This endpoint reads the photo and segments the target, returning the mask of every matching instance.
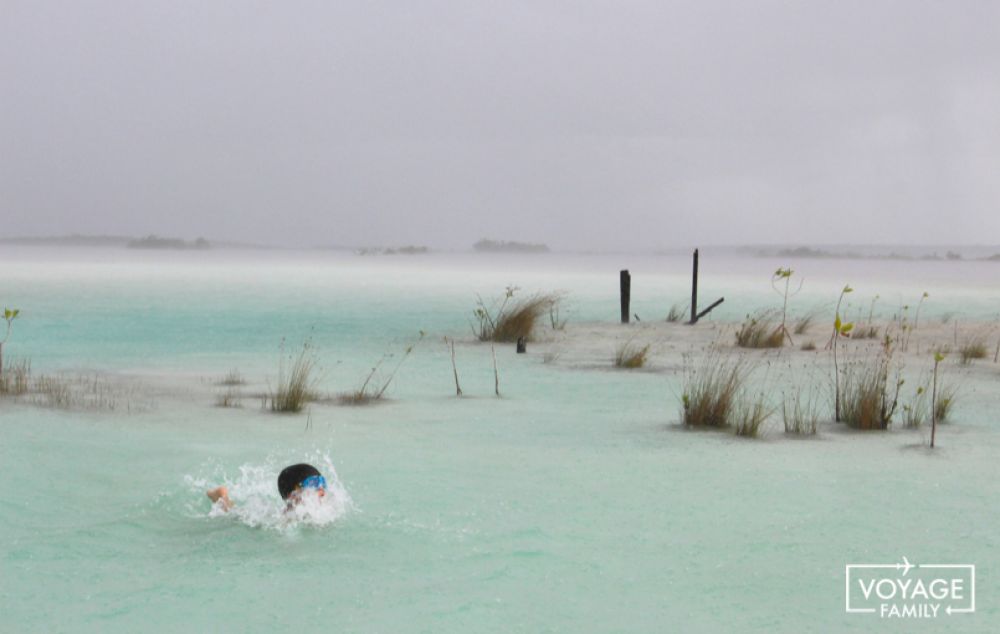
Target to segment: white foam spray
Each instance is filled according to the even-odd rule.
[[[304,492],[299,503],[290,508],[279,496],[276,483],[279,472],[291,462],[269,458],[262,464],[245,464],[240,466],[237,473],[228,472],[224,467],[218,465],[210,469],[213,473],[207,477],[187,475],[185,480],[191,490],[204,498],[204,491],[222,485],[227,486],[229,496],[234,505],[228,512],[219,503],[209,506],[207,501],[199,500],[199,504],[190,506],[195,515],[234,519],[247,526],[284,531],[303,526],[323,527],[332,524],[354,508],[351,498],[338,477],[332,462],[327,454],[318,452],[304,461],[314,464],[324,475],[327,484],[326,495],[321,497],[314,491],[308,490]]]

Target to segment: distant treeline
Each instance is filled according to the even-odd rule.
[[[359,255],[416,255],[429,253],[430,249],[425,246],[408,245],[400,247],[366,247],[357,249],[356,252]]]
[[[488,239],[481,239],[473,245],[473,249],[478,252],[489,252],[494,253],[498,252],[509,253],[546,253],[550,251],[549,247],[544,244],[539,244],[525,243],[513,241],[499,241]]]
[[[885,254],[864,254],[852,251],[842,252],[833,252],[804,246],[795,248],[780,249],[775,251],[759,251],[757,256],[764,257],[830,259],[858,259],[881,260],[918,261],[960,261],[964,259],[962,254],[948,250],[943,257],[936,252],[921,255],[903,254],[892,252]],[[1000,253],[984,258],[975,258],[991,261],[1000,261]]]
[[[177,238],[165,238],[154,235],[150,235],[143,238],[129,240],[126,245],[128,248],[139,249],[176,249],[180,250],[189,249],[208,249],[212,247],[206,239],[200,237],[192,242],[186,242],[185,240]]]
[[[66,236],[26,237],[0,238],[0,243],[37,246],[124,246],[131,239],[124,236],[109,236],[103,235],[95,236],[72,234]]]
[[[65,236],[26,237],[0,238],[0,243],[33,246],[92,247],[125,247],[139,249],[209,249],[212,245],[207,239],[199,238],[190,242],[176,238],[167,238],[151,235],[141,238],[133,238],[125,236],[89,235],[72,234]]]

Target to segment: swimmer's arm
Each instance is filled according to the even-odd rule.
[[[224,486],[219,486],[219,487],[206,491],[206,496],[211,500],[213,504],[219,504],[223,510],[228,512],[234,505],[228,495],[228,489]]]

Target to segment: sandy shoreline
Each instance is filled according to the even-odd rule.
[[[604,323],[569,323],[561,330],[539,327],[526,355],[513,355],[513,344],[496,344],[501,358],[500,369],[504,382],[522,372],[524,362],[543,366],[558,373],[558,381],[551,387],[554,393],[573,383],[575,372],[602,372],[663,376],[678,399],[686,374],[699,367],[710,353],[725,359],[745,359],[752,369],[750,382],[777,410],[786,394],[796,390],[815,392],[823,421],[832,420],[833,358],[827,346],[833,327],[817,318],[805,332],[792,335],[795,344],[773,349],[749,349],[737,347],[734,337],[742,322],[704,320],[696,325],[647,321],[628,324]],[[237,406],[248,411],[261,409],[275,382],[276,372],[242,374],[238,385],[224,385],[222,375],[195,369],[169,373],[139,368],[130,371],[66,370],[54,373],[76,397],[57,405],[37,395],[0,398],[0,406],[17,403],[69,409],[134,413],[200,403],[207,407],[218,407],[224,394],[234,395]],[[900,390],[901,406],[918,386],[928,383],[934,363],[934,350],[946,353],[940,369],[941,380],[964,391],[995,391],[1000,367],[994,360],[1000,330],[995,323],[962,323],[925,320],[909,332],[899,330],[898,323],[876,322],[880,336],[866,339],[840,338],[840,366],[861,363],[883,352],[886,332],[891,342],[892,370],[907,382]],[[315,411],[337,407],[336,396],[357,387],[342,380],[325,380],[318,389],[319,399],[309,405]],[[467,365],[474,358],[482,367],[490,353],[490,346],[462,333],[457,333],[456,344]],[[613,361],[617,350],[626,345],[649,347],[646,365],[636,369],[615,368]],[[452,371],[438,346],[431,342],[415,353],[434,366],[434,374],[444,376]],[[415,392],[412,388],[400,397],[391,389],[385,402],[402,403],[448,396],[448,392]],[[960,349],[976,341],[986,347],[986,358],[962,362]],[[678,423],[678,403],[664,402],[663,421]],[[403,365],[399,373],[404,381],[408,372],[423,371]],[[518,399],[518,392],[505,388],[504,397]],[[803,344],[814,344],[815,350],[802,350]]]

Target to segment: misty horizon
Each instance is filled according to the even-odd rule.
[[[652,250],[704,245],[987,244],[1000,242],[1000,129],[995,114],[1000,108],[998,4],[842,3],[835,5],[719,2],[663,6],[652,2],[567,6],[551,3],[371,7],[226,3],[95,4],[12,3],[0,28],[0,68],[8,98],[0,101],[0,237],[81,234],[161,235],[293,247],[419,244],[441,249],[465,249],[481,237],[545,244],[555,250]]]

